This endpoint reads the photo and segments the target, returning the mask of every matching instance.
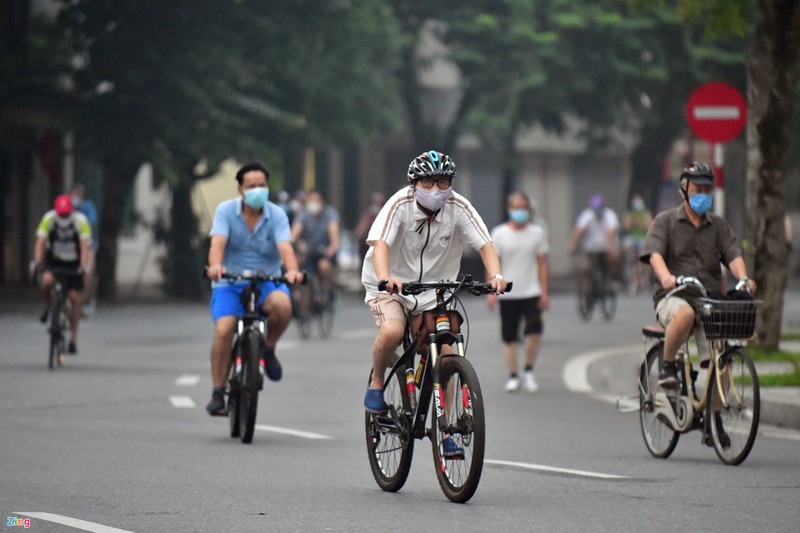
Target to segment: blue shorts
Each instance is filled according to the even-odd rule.
[[[213,320],[216,323],[221,318],[225,316],[241,316],[245,311],[241,301],[241,292],[250,285],[248,283],[238,284],[222,285],[212,288],[212,293],[210,303],[210,308]],[[259,282],[261,293],[258,304],[260,310],[264,301],[269,294],[275,291],[281,291],[291,297],[290,289],[284,284],[270,281]]]

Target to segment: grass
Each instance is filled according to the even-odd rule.
[[[786,374],[759,374],[759,381],[761,386],[766,387],[789,386],[800,386],[800,353],[783,351],[782,350],[770,351],[755,345],[751,345],[746,348],[747,353],[756,361],[791,362],[794,366],[794,372]],[[782,335],[781,340],[800,340],[800,334],[793,334],[791,335]]]

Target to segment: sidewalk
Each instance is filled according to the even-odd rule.
[[[629,396],[637,394],[636,383],[642,359],[642,353],[626,352],[602,358],[591,364],[587,370],[587,378],[594,393],[621,396]],[[761,410],[760,423],[800,430],[800,387],[762,387],[760,391],[761,395]],[[769,369],[770,373],[781,370],[775,367],[776,363],[757,363],[757,371],[765,372]],[[782,343],[782,348],[791,351],[800,351],[800,342]],[[781,362],[776,364],[782,366]]]

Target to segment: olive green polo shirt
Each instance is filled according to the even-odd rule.
[[[664,259],[670,274],[697,277],[708,291],[720,291],[722,275],[721,263],[728,267],[733,260],[742,255],[741,248],[733,231],[728,223],[721,217],[712,213],[703,214],[699,228],[694,226],[682,206],[661,212],[655,218],[647,234],[639,260],[649,265],[652,253],[659,253]],[[659,286],[654,297],[656,303],[668,292]]]

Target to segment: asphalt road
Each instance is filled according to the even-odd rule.
[[[0,315],[0,451],[2,458],[0,513],[12,531],[28,517],[34,531],[403,531],[456,529],[460,531],[797,531],[800,515],[800,432],[763,430],[749,458],[739,467],[723,466],[712,450],[701,445],[699,432],[685,435],[670,460],[657,460],[648,454],[641,439],[637,414],[616,412],[613,403],[570,391],[564,383],[564,365],[580,354],[616,346],[634,346],[640,341],[640,324],[653,321],[650,299],[625,297],[613,322],[579,322],[572,296],[556,297],[549,313],[537,375],[542,390],[535,394],[502,392],[505,378],[497,319],[478,297],[466,296],[471,333],[468,355],[480,375],[487,411],[487,462],[477,493],[467,505],[451,504],[441,493],[434,472],[429,441],[417,441],[411,475],[401,493],[383,493],[374,482],[366,457],[362,404],[374,327],[368,310],[355,296],[340,299],[336,333],[332,339],[301,341],[292,327],[277,350],[284,367],[284,381],[267,384],[259,402],[258,430],[250,446],[228,436],[226,419],[208,417],[204,410],[210,391],[208,353],[213,327],[206,306],[173,304],[105,307],[82,325],[78,355],[53,372],[46,368],[47,338],[34,313],[10,310]],[[619,368],[614,379],[628,380],[635,392],[634,368]]]

